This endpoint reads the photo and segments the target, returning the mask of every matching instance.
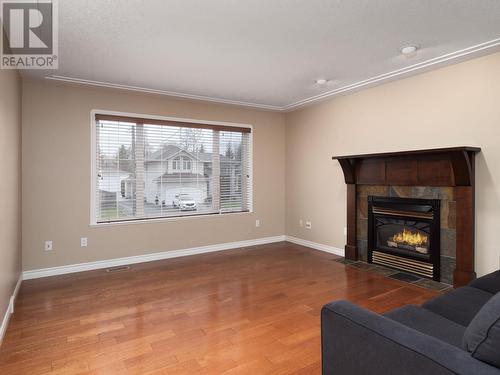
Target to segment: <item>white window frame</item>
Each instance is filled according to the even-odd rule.
[[[184,118],[150,115],[144,114],[94,109],[90,111],[90,137],[91,141],[90,160],[91,169],[90,188],[90,227],[99,227],[129,225],[135,225],[160,222],[165,221],[173,221],[203,219],[214,217],[219,217],[222,215],[244,215],[253,213],[253,194],[254,190],[253,167],[253,149],[254,127],[250,124],[203,120]],[[223,212],[201,215],[191,215],[170,217],[152,218],[137,220],[134,219],[107,223],[103,222],[97,223],[96,201],[97,167],[96,122],[95,118],[96,114],[112,115],[128,117],[136,117],[157,120],[175,121],[180,122],[206,124],[233,127],[243,127],[251,129],[249,144],[249,163],[248,172],[250,177],[248,196],[248,210],[243,212]],[[180,168],[184,167],[183,166],[181,157]]]
[[[178,157],[175,157],[172,161],[172,170],[175,171],[181,170],[181,167],[182,159],[179,155]]]

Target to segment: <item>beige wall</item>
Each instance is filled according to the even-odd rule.
[[[332,155],[351,154],[462,145],[480,146],[483,151],[477,158],[476,228],[476,270],[480,275],[499,268],[500,192],[500,53],[484,57],[334,99],[286,115],[286,234],[341,248],[346,244],[344,235],[346,204],[346,190],[341,170],[337,162],[331,160]],[[312,220],[312,230],[307,230],[299,226],[299,218]]]
[[[9,301],[19,277],[21,266],[21,148],[21,81],[17,71],[0,70],[0,155],[1,165],[0,174],[1,178],[0,189],[0,205],[2,212],[0,216],[0,324],[7,309]]]
[[[46,81],[24,81],[23,86],[23,170],[23,269],[28,270],[137,255],[235,241],[253,239],[284,234],[285,131],[283,114],[234,106],[174,99],[161,96],[143,94],[100,88],[93,88],[53,83]],[[229,122],[246,123],[254,126],[254,213],[211,217],[185,219],[174,221],[90,228],[90,113],[91,109],[96,109]],[[53,252],[44,252],[44,240],[53,240]],[[88,248],[80,248],[80,240],[83,236],[88,237],[89,244]],[[261,219],[261,227],[255,228],[256,218]]]
[[[483,150],[477,160],[477,245],[476,270],[480,275],[499,267],[499,248],[495,237],[500,225],[500,115],[500,53],[484,57],[337,98],[286,114],[208,103],[184,100],[99,88],[93,88],[38,81],[25,81],[23,88],[23,269],[27,270],[220,243],[286,234],[341,248],[345,245],[345,186],[340,166],[331,160],[331,155],[465,145],[480,146]],[[253,124],[255,128],[254,151],[254,214],[249,214],[97,228],[90,228],[90,113],[91,109],[100,109]],[[54,240],[54,252],[43,252],[43,241]],[[311,231],[299,226],[299,219],[313,221]],[[89,237],[89,248],[80,248],[78,241],[81,236]],[[255,228],[255,218],[262,219],[262,227]]]

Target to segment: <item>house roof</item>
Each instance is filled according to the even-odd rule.
[[[183,151],[180,147],[173,145],[167,144],[169,145],[165,145],[158,150],[148,155],[147,154],[147,159],[146,164],[147,162],[158,161],[167,160],[169,159],[175,155]]]
[[[189,181],[205,181],[209,179],[209,177],[207,177],[201,174],[187,173],[173,173],[171,174],[165,173],[162,175],[154,179],[155,182],[166,182]]]
[[[204,153],[197,153],[196,155],[200,161],[207,162],[211,162],[212,160],[212,153],[208,153],[202,152]],[[221,156],[222,158],[222,155]]]
[[[205,153],[198,153],[194,154],[199,158],[197,159],[203,162],[211,162],[212,160],[212,153],[207,153],[203,152]],[[223,162],[228,160],[228,159],[225,155],[221,154],[219,156],[221,161]]]
[[[168,160],[180,153],[183,153],[188,155],[194,159],[203,162],[211,162],[212,158],[212,153],[203,152],[199,152],[193,153],[186,151],[175,145],[168,144],[164,146],[158,150],[148,155],[147,158],[146,163],[158,161],[163,161]],[[221,154],[220,157],[223,162],[226,158],[227,160],[226,156]]]

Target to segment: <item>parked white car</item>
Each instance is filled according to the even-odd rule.
[[[174,201],[172,203],[175,208],[180,208],[181,211],[196,210],[197,206],[196,201],[191,198],[189,194],[177,194],[179,195],[175,195]]]

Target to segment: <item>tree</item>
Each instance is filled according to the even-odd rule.
[[[126,147],[126,146],[122,144],[119,149],[118,156],[120,160],[128,159],[129,157],[129,152]]]
[[[240,142],[237,147],[236,152],[235,158],[238,160],[242,160],[242,143]]]
[[[131,149],[122,144],[119,149],[118,154],[120,169],[120,170],[132,173],[133,171],[133,159],[131,156]]]
[[[225,156],[229,159],[233,159],[234,157],[234,152],[232,147],[232,143],[230,141],[226,146]]]
[[[203,129],[187,128],[180,128],[179,131],[180,144],[181,148],[188,152],[194,152],[198,151],[202,144],[201,140],[203,139]]]

